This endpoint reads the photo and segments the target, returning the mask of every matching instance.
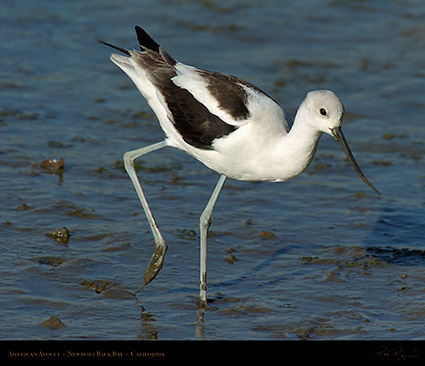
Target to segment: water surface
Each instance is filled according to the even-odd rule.
[[[421,339],[425,337],[424,149],[424,9],[421,1],[285,1],[157,1],[33,1],[25,3],[5,0],[0,20],[2,53],[0,72],[0,192],[0,243],[2,284],[0,298],[1,339],[227,339],[357,339]],[[138,160],[138,170],[151,206],[169,247],[162,272],[136,298],[130,294],[141,285],[143,273],[153,250],[153,241],[136,195],[121,163],[123,152],[162,140],[163,136],[154,116],[129,79],[109,61],[110,50],[96,42],[98,38],[125,47],[138,48],[133,27],[137,24],[145,28],[178,60],[204,68],[238,75],[266,91],[293,115],[309,89],[331,88],[345,103],[344,133],[361,167],[383,196],[379,199],[358,177],[330,136],[323,137],[312,165],[301,177],[286,183],[257,183],[228,181],[214,212],[208,251],[209,304],[201,324],[197,318],[199,254],[198,219],[219,176],[180,151],[168,148]],[[40,167],[41,161],[64,158],[64,169],[54,171]],[[69,240],[58,240],[46,234],[64,227],[70,231]],[[45,326],[51,316],[58,318],[63,326]]]

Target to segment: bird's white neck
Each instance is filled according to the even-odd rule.
[[[287,135],[282,138],[280,150],[282,155],[282,161],[288,168],[288,172],[294,177],[306,170],[314,157],[319,140],[322,134],[322,132],[312,127],[304,118],[303,113],[297,113],[292,127]]]

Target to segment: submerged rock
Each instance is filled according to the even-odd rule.
[[[59,319],[55,316],[51,316],[50,318],[40,323],[41,326],[47,328],[51,330],[56,330],[66,326],[65,325],[60,319]]]
[[[55,170],[63,169],[64,165],[64,160],[62,157],[59,161],[55,159],[49,159],[45,160],[40,163],[40,168],[52,171],[57,171]]]
[[[70,232],[66,227],[62,227],[62,228],[48,232],[46,235],[47,236],[54,239],[62,244],[68,244],[68,243],[70,239]]]

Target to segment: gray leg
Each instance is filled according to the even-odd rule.
[[[142,288],[153,280],[162,267],[163,262],[167,247],[167,246],[161,234],[151,211],[144,194],[135,170],[135,160],[139,157],[167,146],[166,142],[164,141],[125,153],[123,159],[125,168],[134,186],[146,216],[153,235],[155,245],[155,249],[147,269],[146,270],[144,276],[144,283],[135,293],[136,295]]]
[[[200,218],[200,298],[198,304],[201,307],[205,307],[207,303],[206,287],[207,267],[206,269],[207,247],[207,236],[211,221],[212,212],[221,191],[223,187],[227,177],[222,174],[211,196],[209,201],[202,214]]]

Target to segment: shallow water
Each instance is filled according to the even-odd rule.
[[[380,339],[425,339],[425,299],[424,122],[424,8],[421,1],[318,2],[310,1],[228,1],[123,1],[32,1],[24,4],[6,0],[0,19],[2,53],[0,72],[0,187],[2,194],[0,209],[1,292],[0,301],[1,339]],[[383,195],[380,199],[358,178],[336,143],[328,136],[323,136],[311,167],[301,177],[286,183],[251,183],[228,180],[214,212],[208,251],[209,304],[200,323],[196,307],[199,270],[198,219],[219,176],[185,154],[167,147],[138,161],[140,174],[152,209],[169,246],[164,266],[158,277],[135,297],[130,294],[139,287],[154,244],[131,182],[122,168],[122,153],[160,140],[164,137],[153,115],[129,79],[109,61],[110,50],[96,43],[98,38],[126,47],[137,47],[133,25],[143,25],[175,58],[192,65],[242,76],[272,95],[293,115],[309,89],[330,88],[343,100],[346,110],[344,133],[363,171]],[[50,170],[40,166],[41,161],[64,158],[63,170]],[[71,234],[67,240],[46,235],[65,226]],[[59,326],[45,325],[52,315],[60,320]]]

